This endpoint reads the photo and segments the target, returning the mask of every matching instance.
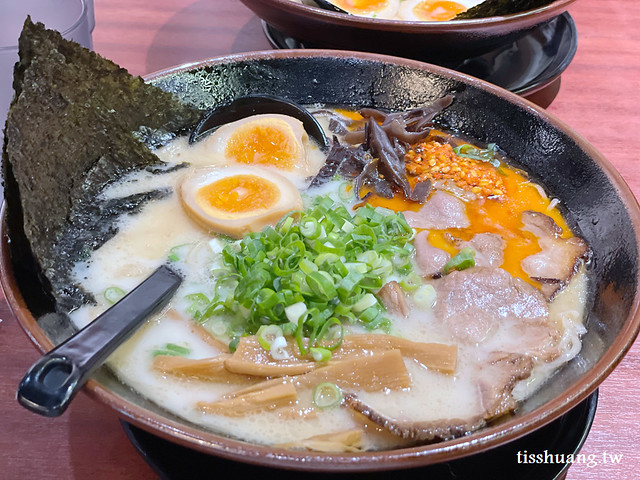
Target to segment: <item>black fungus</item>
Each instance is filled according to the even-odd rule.
[[[401,191],[407,199],[421,203],[425,202],[431,189],[431,182],[427,180],[416,185],[412,189],[406,176],[404,156],[411,147],[427,137],[432,127],[434,117],[453,102],[453,95],[447,95],[426,106],[402,112],[387,113],[373,108],[363,108],[359,112],[366,120],[364,128],[346,133],[343,137],[346,144],[340,144],[335,136],[332,147],[325,164],[316,177],[312,180],[311,185],[319,185],[339,174],[345,177],[355,179],[355,191],[358,198],[362,199],[374,192],[385,198],[392,198],[395,191]],[[361,191],[366,185],[372,190],[366,195],[361,197]]]
[[[366,153],[362,146],[355,147],[350,145],[342,145],[334,135],[331,148],[323,166],[311,182],[309,186],[317,186],[331,180],[337,173],[347,178],[356,178],[371,160],[370,155]]]

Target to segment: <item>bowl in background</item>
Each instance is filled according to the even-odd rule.
[[[485,53],[499,46],[515,41],[537,26],[565,12],[573,0],[556,0],[540,8],[509,15],[475,19],[434,22],[416,22],[371,18],[334,12],[289,0],[240,0],[259,17],[272,27],[300,41],[313,43],[321,48],[362,51],[394,55],[421,60],[451,67],[462,60]]]
[[[568,224],[589,243],[595,256],[589,271],[592,279],[588,307],[587,329],[581,353],[519,407],[515,414],[477,432],[450,441],[388,451],[334,454],[294,451],[252,444],[214,433],[172,415],[120,382],[103,366],[84,389],[93,398],[114,410],[122,419],[160,437],[198,451],[241,462],[283,468],[312,471],[343,472],[386,470],[429,465],[482,452],[523,436],[560,417],[589,396],[622,359],[640,330],[638,275],[638,254],[640,239],[640,208],[629,188],[608,161],[584,139],[559,120],[529,102],[505,90],[457,72],[410,60],[363,53],[314,50],[291,50],[240,54],[169,69],[149,76],[148,81],[200,107],[210,107],[250,93],[278,94],[302,104],[322,103],[339,106],[366,106],[387,109],[406,109],[421,105],[452,92],[456,101],[438,118],[438,123],[483,142],[494,142],[565,205]],[[47,351],[69,335],[69,325],[47,314],[36,319],[35,292],[40,282],[11,254],[10,245],[22,240],[8,237],[3,226],[1,261],[1,279],[8,303],[28,335],[41,351]]]

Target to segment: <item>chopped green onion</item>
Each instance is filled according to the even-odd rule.
[[[419,307],[426,308],[432,308],[436,300],[436,292],[434,287],[428,283],[417,288],[413,294],[413,298],[415,302]]]
[[[289,230],[293,224],[294,220],[292,216],[288,214],[283,220],[280,226],[280,230],[285,233],[289,231]]]
[[[498,153],[498,148],[495,142],[487,145],[485,150],[469,144],[463,144],[453,148],[454,153],[460,157],[468,158],[490,163],[496,168],[500,167],[500,161],[497,157]]]
[[[313,403],[318,407],[323,409],[333,407],[339,405],[342,401],[342,393],[338,386],[329,382],[324,382],[319,384],[314,388],[313,395]]]
[[[353,305],[352,310],[357,314],[367,309],[367,308],[375,306],[379,302],[374,295],[370,293],[367,293],[356,303]]]
[[[331,359],[332,353],[329,349],[321,347],[311,347],[309,350],[315,362],[326,362]]]
[[[423,284],[423,280],[421,276],[415,272],[410,272],[400,283],[401,288],[407,292],[412,293],[417,289]]]
[[[384,307],[374,294],[392,277],[402,281],[412,271],[411,256],[414,248],[410,243],[414,234],[401,213],[365,205],[352,212],[327,196],[314,198],[308,210],[288,215],[274,227],[248,234],[241,240],[226,243],[221,249],[222,268],[215,268],[213,295],[199,293],[188,296],[189,312],[202,324],[214,317],[224,319],[225,335],[232,338],[230,349],[234,349],[240,336],[256,334],[264,326],[275,325],[281,329],[282,335],[293,336],[301,353],[306,354],[312,348],[323,348],[330,351],[340,346],[344,335],[343,324],[353,322],[360,323],[368,328],[389,328]]]
[[[345,220],[342,225],[341,228],[342,231],[346,233],[350,233],[354,230],[355,226],[350,222],[347,220]]]
[[[169,252],[168,259],[171,261],[176,262],[184,259],[188,253],[189,250],[192,245],[190,244],[183,244],[172,247]]]
[[[277,325],[264,325],[259,328],[256,335],[259,343],[264,349],[270,351],[274,343],[279,337],[283,337],[283,333],[281,328]]]
[[[221,337],[227,334],[228,330],[227,324],[219,317],[215,317],[212,321],[207,322],[204,326],[216,337]]]
[[[127,294],[124,290],[116,286],[112,286],[105,289],[103,294],[106,301],[110,304],[114,304],[124,297]]]
[[[347,201],[352,199],[353,197],[353,191],[354,191],[350,183],[348,182],[345,182],[341,183],[338,189],[338,197],[343,201]]]
[[[239,343],[241,337],[237,336],[238,337],[234,337],[230,342],[228,346],[231,353],[235,352]]]
[[[282,326],[283,335],[287,336],[291,336],[294,335],[297,328],[297,323],[290,322],[283,325]]]
[[[324,324],[317,337],[316,344],[321,345],[332,352],[341,346],[344,338],[344,328],[341,322],[337,318],[333,317]],[[328,343],[332,341],[334,343]]]
[[[318,238],[321,234],[321,227],[317,219],[311,216],[307,216],[302,219],[300,226],[300,234],[307,238],[312,239]]]
[[[289,354],[286,348],[288,344],[284,336],[281,335],[276,337],[273,341],[271,345],[270,350],[271,357],[275,360],[285,360],[289,358]]]
[[[173,351],[181,355],[186,355],[190,353],[191,351],[189,348],[171,343],[167,343],[165,349]]]
[[[315,271],[308,274],[306,280],[308,285],[316,296],[323,300],[329,301],[336,295],[336,291],[335,287],[330,279],[323,275],[324,272]]]
[[[475,250],[468,247],[464,247],[458,254],[453,257],[447,262],[443,268],[443,272],[447,274],[452,270],[463,270],[475,266]]]
[[[301,271],[307,275],[318,270],[318,265],[317,265],[311,261],[305,258],[303,259],[302,259],[299,265]]]
[[[372,322],[377,318],[380,313],[379,309],[375,306],[371,306],[363,311],[359,316],[360,320],[366,324],[370,324]]]
[[[307,305],[303,302],[298,302],[285,308],[285,314],[288,320],[296,325],[299,320],[307,311]]]
[[[188,355],[191,351],[189,348],[175,344],[171,343],[167,343],[163,348],[157,349],[152,352],[153,356],[163,355],[176,356],[184,356]]]

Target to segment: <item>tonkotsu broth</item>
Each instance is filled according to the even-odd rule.
[[[183,284],[163,312],[150,320],[108,360],[109,365],[123,382],[159,405],[189,421],[225,435],[256,443],[291,446],[316,435],[361,428],[365,432],[359,449],[365,450],[393,448],[414,443],[389,433],[346,408],[334,407],[325,409],[314,407],[311,388],[299,388],[297,401],[294,406],[237,417],[206,413],[196,406],[198,402],[215,402],[246,385],[198,380],[162,373],[153,368],[153,352],[168,344],[177,344],[188,348],[188,358],[208,358],[224,353],[224,343],[211,339],[219,332],[222,340],[228,340],[215,318],[199,327],[188,312],[190,304],[185,298],[189,294],[212,293],[215,273],[222,265],[220,251],[229,238],[212,234],[187,214],[177,192],[182,179],[191,169],[222,162],[210,154],[205,141],[190,146],[184,137],[155,152],[169,167],[186,162],[188,167],[168,171],[160,175],[141,172],[107,188],[102,195],[116,198],[161,187],[171,187],[175,193],[166,198],[148,203],[139,214],[121,217],[118,234],[93,253],[89,261],[76,265],[75,274],[79,282],[96,297],[97,305],[84,307],[72,313],[72,319],[78,327],[84,326],[110,305],[102,293],[113,286],[128,292],[158,266],[166,261],[172,249],[179,248],[181,255],[175,266],[185,275]],[[454,375],[431,370],[413,359],[402,357],[412,384],[400,390],[383,389],[377,392],[353,390],[359,400],[396,419],[423,422],[471,418],[483,409],[476,382],[477,368],[504,345],[519,342],[512,330],[500,331],[481,344],[467,344],[457,341],[429,307],[418,305],[411,295],[406,295],[412,311],[406,316],[389,313],[392,326],[389,333],[416,342],[458,344],[457,365]],[[512,394],[516,400],[523,400],[551,377],[556,369],[579,353],[585,311],[587,276],[583,267],[550,304],[548,321],[556,327],[560,335],[560,356],[550,361],[535,359],[531,375],[516,384]],[[316,195],[326,195],[351,209],[355,206],[355,200],[344,200],[344,180],[338,179],[307,190],[308,181],[303,178],[289,175],[290,180],[302,191],[303,208],[308,208]],[[369,333],[363,325],[345,324],[346,333]],[[312,152],[313,164],[319,166],[322,153],[315,147]]]

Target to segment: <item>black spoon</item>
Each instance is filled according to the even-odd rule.
[[[168,266],[161,266],[137,287],[84,328],[43,356],[30,368],[18,386],[17,395],[18,402],[27,409],[44,416],[52,417],[61,415],[95,369],[99,367],[116,348],[131,335],[146,318],[165,305],[182,282],[182,277]]]
[[[339,7],[335,5],[328,0],[312,0],[321,8],[327,10],[345,14],[350,15],[350,13]]]
[[[301,106],[291,101],[279,97],[264,95],[246,95],[238,98],[227,104],[215,108],[205,113],[190,135],[189,143],[195,143],[211,131],[222,125],[254,115],[261,114],[283,114],[296,118],[301,121],[307,134],[315,140],[324,151],[328,148],[328,141],[323,129],[311,113]]]

